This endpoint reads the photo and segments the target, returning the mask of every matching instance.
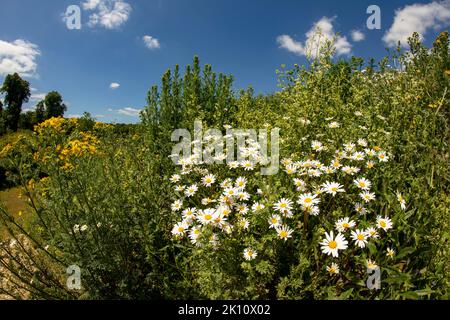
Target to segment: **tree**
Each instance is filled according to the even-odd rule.
[[[30,95],[30,91],[29,82],[22,79],[16,72],[12,75],[7,75],[4,81],[3,85],[0,89],[0,93],[5,93],[4,101],[6,106],[7,119],[9,128],[14,131],[17,131],[18,126],[23,103],[28,102]]]
[[[63,102],[62,96],[56,91],[50,91],[46,96],[44,100],[44,102],[46,109],[45,114],[45,118],[48,119],[52,117],[62,117],[67,109],[66,105]]]
[[[37,103],[35,111],[36,115],[36,121],[39,123],[43,122],[45,119],[45,104],[44,100],[42,100]]]

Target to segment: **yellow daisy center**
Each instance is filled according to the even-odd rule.
[[[280,237],[282,238],[286,238],[288,235],[287,231],[282,230],[280,233]]]
[[[212,219],[212,215],[208,214],[207,213],[204,217],[205,220],[211,220]]]
[[[387,223],[383,220],[380,221],[380,226],[384,228],[385,228],[387,224],[385,224]]]
[[[333,240],[331,241],[330,241],[328,245],[330,249],[336,249],[337,247],[337,242]]]
[[[364,235],[360,234],[357,235],[357,240],[363,241],[364,239]]]

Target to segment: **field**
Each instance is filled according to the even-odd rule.
[[[416,36],[410,39],[411,50],[403,54],[394,54],[376,64],[353,59],[347,61],[332,59],[332,52],[326,52],[308,66],[278,69],[280,91],[271,95],[255,95],[252,89],[233,91],[231,76],[214,73],[208,64],[201,68],[198,58],[181,74],[178,66],[163,75],[161,86],[150,88],[140,124],[125,126],[96,122],[90,119],[51,118],[37,125],[32,132],[4,135],[0,141],[0,174],[4,190],[0,192],[0,235],[4,242],[0,255],[2,278],[0,293],[10,298],[45,299],[435,299],[450,299],[450,244],[449,149],[448,138],[450,66],[448,33],[443,32],[430,48],[425,48]],[[223,163],[230,149],[215,152],[215,142],[223,146],[230,128],[267,130],[269,156],[279,149],[279,169],[276,174],[263,175],[261,169],[267,166],[263,141],[254,137],[238,149],[247,159]],[[199,152],[183,158],[175,165],[171,158],[173,143],[171,136],[174,129],[187,128],[192,134],[196,120],[203,126],[203,141],[191,139],[188,147],[200,142],[204,158],[208,153],[217,163],[198,162]],[[74,280],[75,287],[67,286],[67,270],[81,269],[80,283]],[[275,145],[276,134],[269,136],[279,128],[278,149]]]

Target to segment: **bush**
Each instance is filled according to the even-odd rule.
[[[99,123],[84,127],[75,119],[52,118],[37,126],[32,138],[22,139],[0,149],[0,160],[23,189],[35,214],[35,227],[28,233],[5,209],[0,209],[0,219],[10,230],[11,242],[2,247],[3,277],[28,293],[27,298],[102,298],[149,299],[153,298],[338,299],[417,299],[449,297],[449,283],[448,148],[448,95],[449,79],[448,34],[442,33],[430,51],[423,47],[415,36],[410,39],[411,50],[403,55],[395,55],[364,69],[360,60],[333,62],[330,53],[311,62],[311,66],[279,71],[281,90],[273,95],[255,97],[251,89],[233,94],[232,77],[215,74],[207,64],[201,73],[198,57],[180,77],[178,67],[163,76],[161,88],[153,87],[148,94],[148,105],[142,113],[142,124],[121,127]],[[186,163],[182,169],[172,164],[170,134],[174,128],[192,128],[194,120],[200,120],[206,128],[280,128],[280,148],[283,166],[277,175],[264,177],[254,171],[217,165]],[[78,265],[82,271],[82,290],[75,291],[67,289],[65,272],[69,265]],[[219,198],[228,184],[236,184],[238,177],[246,177],[246,188],[234,191],[243,194],[243,200]],[[367,267],[375,268],[375,264],[381,267],[381,291],[366,288]],[[328,255],[324,247],[340,233],[345,236],[348,248],[338,251],[338,256]],[[351,237],[373,226],[379,237],[365,233],[359,248]],[[353,180],[367,178],[371,183],[367,200],[361,197],[362,187]],[[278,214],[287,228],[271,227],[273,214]],[[321,201],[314,206],[304,206],[307,192]],[[326,182],[338,182],[345,191],[333,196],[334,188]],[[212,173],[216,181],[209,188],[204,177]],[[279,201],[284,198],[291,200],[289,212]],[[17,250],[24,253],[21,260],[11,261]],[[21,298],[3,286],[0,290],[16,298]],[[196,219],[190,218],[188,207],[196,209]],[[208,212],[218,221],[206,223]],[[226,209],[232,211],[222,217],[216,212]],[[250,154],[259,149],[254,142]],[[193,183],[199,188],[186,191]],[[179,209],[176,200],[184,200]],[[345,224],[347,217],[351,231]]]

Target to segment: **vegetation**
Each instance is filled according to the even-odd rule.
[[[252,89],[232,91],[232,76],[214,73],[208,64],[201,68],[198,58],[181,74],[178,66],[163,75],[161,86],[149,90],[140,125],[119,126],[96,122],[87,114],[81,119],[49,118],[35,126],[33,133],[10,135],[0,146],[0,164],[9,182],[22,188],[32,220],[22,222],[15,213],[0,207],[0,222],[8,234],[0,253],[1,294],[12,298],[147,299],[157,298],[264,299],[450,299],[449,198],[448,137],[450,66],[448,33],[442,32],[431,48],[424,47],[415,34],[410,40],[410,51],[403,53],[397,50],[377,64],[371,60],[367,65],[359,58],[335,61],[331,44],[307,66],[278,70],[280,91],[272,95],[255,96]],[[247,147],[250,165],[243,163],[206,165],[195,161],[195,157],[182,160],[183,166],[174,165],[170,157],[173,145],[171,134],[176,128],[186,128],[193,132],[195,119],[201,121],[204,128],[280,129],[281,170],[274,176],[259,175],[259,144],[252,140]],[[66,285],[66,268],[77,264],[81,269],[82,290],[70,290]],[[366,287],[367,269],[381,269],[381,289],[375,290]],[[21,99],[7,98],[4,105],[17,107]],[[44,99],[45,107],[55,104],[61,106],[61,99]],[[41,104],[35,114],[48,116]],[[227,194],[230,190],[242,195]]]

